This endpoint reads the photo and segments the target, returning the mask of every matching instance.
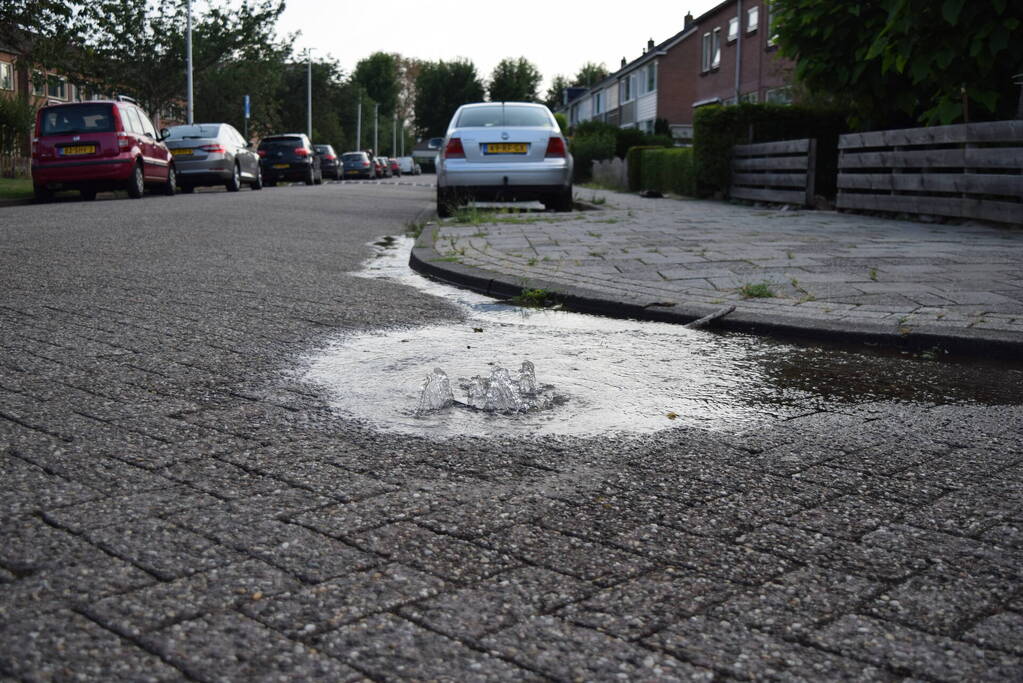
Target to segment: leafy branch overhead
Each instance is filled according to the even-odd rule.
[[[1020,93],[1011,76],[1023,72],[1023,3],[1015,0],[870,0],[858,2],[834,2],[830,0],[774,0],[771,12],[781,52],[796,60],[796,75],[811,92],[828,94],[854,112],[857,126],[876,127],[917,123],[933,124],[1013,118]]]

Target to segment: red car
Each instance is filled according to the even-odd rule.
[[[124,189],[133,199],[142,197],[145,186],[149,185],[168,195],[175,194],[176,178],[172,155],[144,111],[132,100],[122,97],[114,101],[89,101],[46,106],[38,110],[32,147],[32,174],[35,196],[40,201],[50,200],[56,190],[78,190],[83,200],[94,200],[98,191]]]
[[[395,176],[400,177],[402,173],[401,168],[399,161],[395,158],[389,158],[389,165],[392,175]]]

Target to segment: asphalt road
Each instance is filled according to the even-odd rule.
[[[85,680],[724,679],[1019,680],[1023,673],[1023,412],[1019,406],[943,406],[873,402],[802,416],[753,433],[727,435],[683,428],[641,438],[455,439],[442,442],[384,433],[334,414],[321,392],[295,378],[296,360],[344,333],[459,319],[458,308],[396,283],[348,276],[372,252],[367,243],[422,219],[432,207],[432,188],[399,182],[277,189],[0,208],[0,680]]]

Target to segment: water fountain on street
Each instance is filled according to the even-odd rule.
[[[488,378],[478,375],[460,382],[460,388],[466,392],[466,399],[463,403],[454,399],[447,374],[441,368],[436,368],[426,378],[422,385],[416,415],[420,416],[455,406],[459,406],[489,413],[512,414],[546,409],[551,407],[558,401],[548,392],[553,387],[537,385],[534,363],[527,360],[522,362],[517,377],[513,378],[509,370],[498,366],[493,368]]]

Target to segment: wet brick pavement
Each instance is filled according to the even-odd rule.
[[[369,254],[364,244],[430,207],[429,189],[328,185],[323,188],[277,188],[251,200],[246,193],[145,199],[172,219],[137,217],[116,203],[75,204],[76,224],[60,224],[65,204],[0,212],[0,345],[0,680],[746,680],[1019,680],[1023,675],[1023,413],[1019,406],[947,406],[868,403],[801,417],[742,435],[677,429],[642,438],[454,439],[442,442],[384,434],[330,412],[325,395],[294,379],[303,354],[340,332],[458,318],[445,303],[393,284],[344,276]],[[235,213],[215,230],[201,217]]]
[[[598,210],[561,215],[537,214],[501,217],[501,221],[459,225],[446,220],[419,242],[437,251],[425,251],[422,260],[434,275],[464,282],[463,274],[478,275],[477,285],[507,294],[532,286],[581,298],[589,307],[613,312],[628,307],[629,314],[652,313],[689,320],[734,304],[737,310],[725,319],[725,327],[761,332],[774,330],[832,337],[870,336],[889,343],[973,347],[990,343],[1013,355],[1023,355],[1023,231],[1018,228],[930,224],[824,211],[790,211],[693,200],[655,199],[598,190],[576,189],[576,198]],[[749,297],[752,287],[769,296]]]

